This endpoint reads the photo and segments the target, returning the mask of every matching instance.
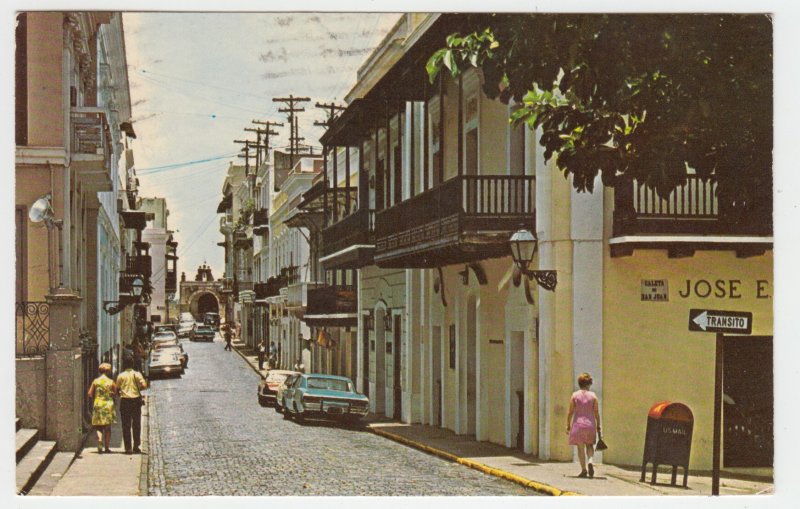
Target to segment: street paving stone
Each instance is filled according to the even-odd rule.
[[[427,454],[373,434],[361,426],[348,426],[333,422],[307,420],[302,424],[287,420],[270,408],[263,408],[257,402],[256,390],[259,378],[237,353],[223,351],[224,343],[218,340],[212,343],[183,342],[191,362],[183,377],[153,381],[149,394],[149,439],[148,495],[329,496],[386,496],[479,495],[483,496],[536,495],[534,491],[512,483]]]

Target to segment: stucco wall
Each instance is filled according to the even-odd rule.
[[[25,358],[16,359],[15,367],[16,371],[16,416],[21,419],[22,426],[26,428],[37,428],[44,435],[46,420],[46,362],[44,357]]]
[[[695,422],[690,468],[707,470],[711,467],[713,420],[715,333],[688,332],[689,309],[695,308],[753,312],[753,335],[772,336],[773,330],[772,293],[773,271],[772,253],[745,259],[736,258],[735,252],[698,251],[692,258],[669,259],[665,251],[637,251],[630,257],[609,258],[607,250],[604,293],[604,354],[605,392],[603,401],[604,433],[612,447],[606,453],[605,462],[634,465],[641,463],[647,412],[655,402],[666,400],[684,403],[694,412]],[[641,283],[643,279],[664,279],[668,286],[668,302],[641,301]],[[692,288],[698,280],[708,281],[712,287],[710,297],[685,294],[688,279]],[[700,282],[701,295],[705,294],[706,283]],[[733,296],[729,293],[732,280],[734,288]]]

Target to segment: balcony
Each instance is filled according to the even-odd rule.
[[[265,283],[255,283],[254,288],[256,299],[261,300],[279,295],[280,289],[286,287],[287,284],[285,276],[278,276],[274,277],[270,277]]]
[[[482,259],[510,256],[509,239],[513,232],[521,228],[535,230],[535,181],[533,176],[482,175],[478,176],[459,176],[446,181],[431,189],[376,214],[375,225],[376,245],[374,259],[377,266],[387,268],[426,268],[477,261]]]
[[[323,242],[320,261],[324,266],[326,270],[359,268],[372,264],[375,247],[375,210],[359,209],[357,211],[324,229],[322,233]]]
[[[239,230],[234,232],[234,238],[233,236],[234,243],[234,247],[238,249],[247,249],[252,248],[253,244],[253,240],[251,236],[248,236],[247,232],[243,230]]]
[[[152,260],[150,255],[138,255],[136,256],[128,256],[126,262],[125,272],[131,274],[139,274],[148,279],[152,273]]]
[[[253,214],[252,219],[253,233],[257,235],[267,235],[269,231],[269,213],[268,209],[256,209]]]
[[[635,181],[615,190],[613,221],[613,236],[610,241],[612,257],[631,255],[634,249],[668,249],[670,257],[691,256],[696,249],[735,250],[740,257],[761,254],[772,247],[772,227],[771,206],[761,212],[743,213],[733,210],[723,210],[717,199],[717,182],[713,179],[702,179],[695,175],[689,175],[686,182],[677,188],[666,198],[660,198],[655,191]]]
[[[231,233],[234,231],[235,225],[232,214],[227,214],[220,217],[220,232],[226,235]]]
[[[70,113],[70,137],[71,167],[76,170],[76,175],[83,186],[94,192],[107,192],[113,190],[110,161],[112,152],[110,131],[105,112],[102,108],[90,107],[72,107]]]
[[[167,270],[165,277],[165,292],[177,292],[177,278],[175,270]]]
[[[223,278],[220,280],[222,284],[220,291],[222,293],[233,293],[233,280],[230,278]]]
[[[310,326],[336,326],[355,327],[357,323],[357,302],[356,287],[351,285],[326,285],[315,288],[309,288],[307,294],[307,301],[304,321]]]

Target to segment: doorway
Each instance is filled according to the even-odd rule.
[[[403,346],[401,326],[401,315],[396,313],[393,317],[394,345],[393,358],[393,418],[399,420],[402,418],[402,362]]]
[[[370,381],[369,375],[370,373],[370,356],[371,352],[370,350],[369,327],[365,326],[362,326],[362,374],[363,380],[362,385],[362,389],[365,396],[369,397],[370,393],[369,389]],[[366,321],[371,317],[365,316],[363,321]]]
[[[476,296],[472,295],[468,298],[466,318],[466,424],[464,428],[466,434],[472,435],[476,433],[477,403],[477,350],[476,346],[477,340],[477,301]]]
[[[431,349],[431,375],[432,387],[431,408],[432,410],[431,421],[433,425],[442,426],[442,417],[443,413],[442,404],[442,360],[441,356],[442,346],[442,341],[441,326],[432,326]]]
[[[513,331],[510,333],[509,352],[509,377],[508,398],[510,411],[508,416],[511,429],[510,441],[517,449],[524,449],[524,333],[521,331]]]
[[[774,439],[773,431],[774,423],[773,384],[773,337],[725,337],[723,363],[723,467],[773,467]]]
[[[375,361],[375,380],[374,384],[375,390],[374,399],[374,413],[384,413],[386,401],[386,334],[385,323],[386,309],[382,307],[375,308],[375,347],[374,351]]]

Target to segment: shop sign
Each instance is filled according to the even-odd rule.
[[[752,312],[725,311],[698,309],[690,309],[689,316],[689,331],[707,332],[727,334],[751,334],[752,328]]]
[[[656,302],[668,302],[668,282],[664,279],[643,279],[641,282],[641,301]]]

